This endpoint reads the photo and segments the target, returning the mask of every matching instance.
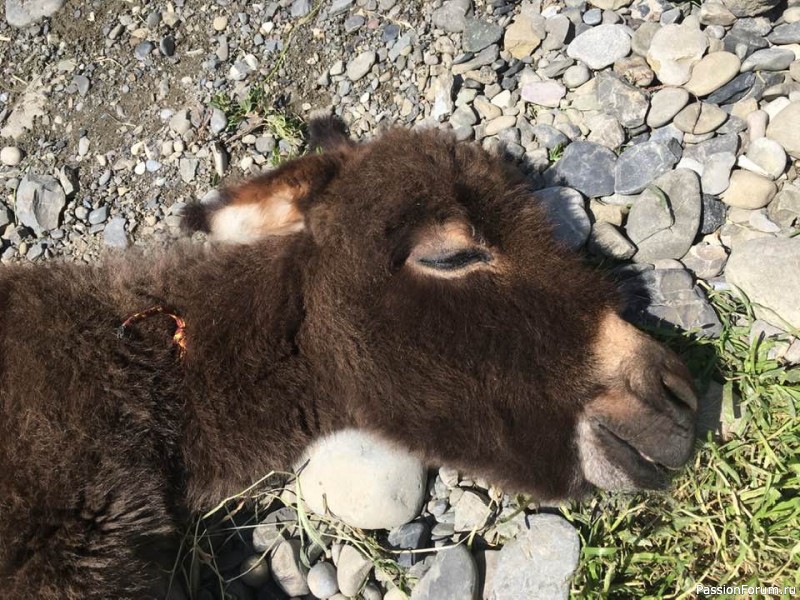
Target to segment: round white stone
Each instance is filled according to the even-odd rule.
[[[21,161],[23,157],[23,153],[19,148],[12,146],[2,147],[0,151],[0,163],[6,166],[17,166]]]
[[[300,495],[313,511],[324,514],[325,508],[349,525],[365,529],[387,529],[407,523],[417,516],[423,502],[426,488],[426,467],[407,451],[377,437],[358,430],[351,429],[338,432],[314,443],[297,465],[304,465],[298,477]]]

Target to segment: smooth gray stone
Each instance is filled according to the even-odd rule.
[[[756,314],[776,326],[785,328],[785,321],[794,328],[800,328],[800,259],[800,238],[780,238],[764,237],[741,242],[733,248],[725,270],[727,280],[743,291],[753,303],[762,306],[756,310]]]
[[[437,553],[430,568],[418,582],[411,595],[411,600],[477,600],[479,592],[476,561],[464,545],[457,546]]]
[[[800,21],[789,24],[778,25],[767,38],[771,43],[780,45],[800,43]]]
[[[503,28],[496,24],[475,19],[467,19],[462,38],[462,47],[465,52],[477,52],[499,41],[503,34]]]
[[[580,551],[580,539],[574,528],[561,516],[550,514],[536,514],[525,517],[525,527],[516,538],[509,542],[500,550],[488,590],[484,590],[484,597],[493,600],[566,600],[569,596],[572,575],[577,567]]]
[[[649,141],[629,147],[618,158],[615,169],[615,192],[628,195],[635,194],[642,191],[657,177],[670,170],[678,162],[681,150],[679,144],[675,152],[666,144],[658,142]]]
[[[539,190],[535,193],[536,197],[545,207],[549,220],[555,225],[554,238],[571,249],[576,250],[582,247],[586,241],[591,231],[591,223],[585,208],[584,200],[580,193],[568,187],[551,187]]]
[[[699,228],[702,206],[699,178],[696,173],[687,169],[676,169],[657,178],[634,203],[629,213],[626,229],[628,236],[638,249],[633,258],[637,262],[652,262],[659,259],[680,258],[689,250]]]
[[[637,323],[661,326],[667,325],[685,331],[693,331],[702,336],[715,337],[721,333],[722,326],[713,308],[700,287],[694,285],[692,275],[684,269],[651,269],[642,271],[635,279],[624,284],[630,290],[636,290],[629,296],[640,299],[638,305],[633,305],[629,308],[628,316]]]
[[[548,186],[566,186],[576,189],[588,197],[599,197],[611,195],[614,190],[614,171],[617,158],[612,151],[598,144],[584,141],[575,141],[568,146],[559,160],[545,172],[544,177]]]
[[[602,72],[597,75],[597,101],[604,111],[616,117],[622,126],[628,128],[639,127],[645,123],[645,117],[649,107],[649,100],[646,94],[639,89],[626,83],[616,76],[608,72]]]
[[[15,212],[19,223],[31,228],[38,235],[49,230],[55,229],[60,225],[61,216],[66,204],[66,196],[63,189],[57,180],[51,176],[28,173],[21,181],[16,192]]]

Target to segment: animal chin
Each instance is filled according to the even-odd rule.
[[[664,489],[668,484],[671,470],[637,448],[630,442],[616,433],[604,423],[594,418],[583,418],[578,425],[578,443],[585,479],[600,489],[612,490],[633,491],[647,489]]]

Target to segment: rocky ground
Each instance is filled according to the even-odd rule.
[[[520,162],[550,213],[563,242],[614,269],[639,301],[632,316],[714,336],[721,327],[704,291],[738,286],[759,306],[754,335],[773,336],[800,326],[800,74],[800,4],[795,0],[718,0],[696,4],[654,0],[460,0],[404,2],[400,0],[244,1],[6,0],[0,27],[0,261],[92,260],[113,249],[164,244],[175,238],[182,206],[211,197],[220,182],[256,173],[302,151],[302,121],[314,109],[329,109],[344,117],[356,137],[367,138],[389,124],[451,128],[459,139],[474,140]],[[345,524],[310,518],[295,494],[269,495],[226,546],[215,569],[198,570],[187,580],[196,597],[218,597],[222,588],[238,598],[286,597],[396,599],[413,587],[413,599],[565,597],[580,553],[577,534],[560,515],[532,511],[487,485],[445,469],[429,474],[416,462],[356,437],[320,454],[318,472],[331,472],[330,460],[350,465],[343,476],[320,491],[308,484],[307,504],[322,511],[322,490]],[[800,341],[774,349],[786,363],[800,363]],[[436,554],[399,551],[454,546]],[[392,478],[374,477],[375,470],[395,470]],[[398,550],[386,556],[376,546]]]

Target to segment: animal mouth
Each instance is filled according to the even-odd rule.
[[[644,488],[661,488],[666,486],[672,472],[679,470],[666,466],[639,449],[632,443],[599,420],[594,419],[592,424],[603,444],[612,450],[611,454],[616,458],[615,462],[623,464],[618,465],[629,472],[627,465],[632,466],[634,473],[630,473],[638,480],[645,479]]]

